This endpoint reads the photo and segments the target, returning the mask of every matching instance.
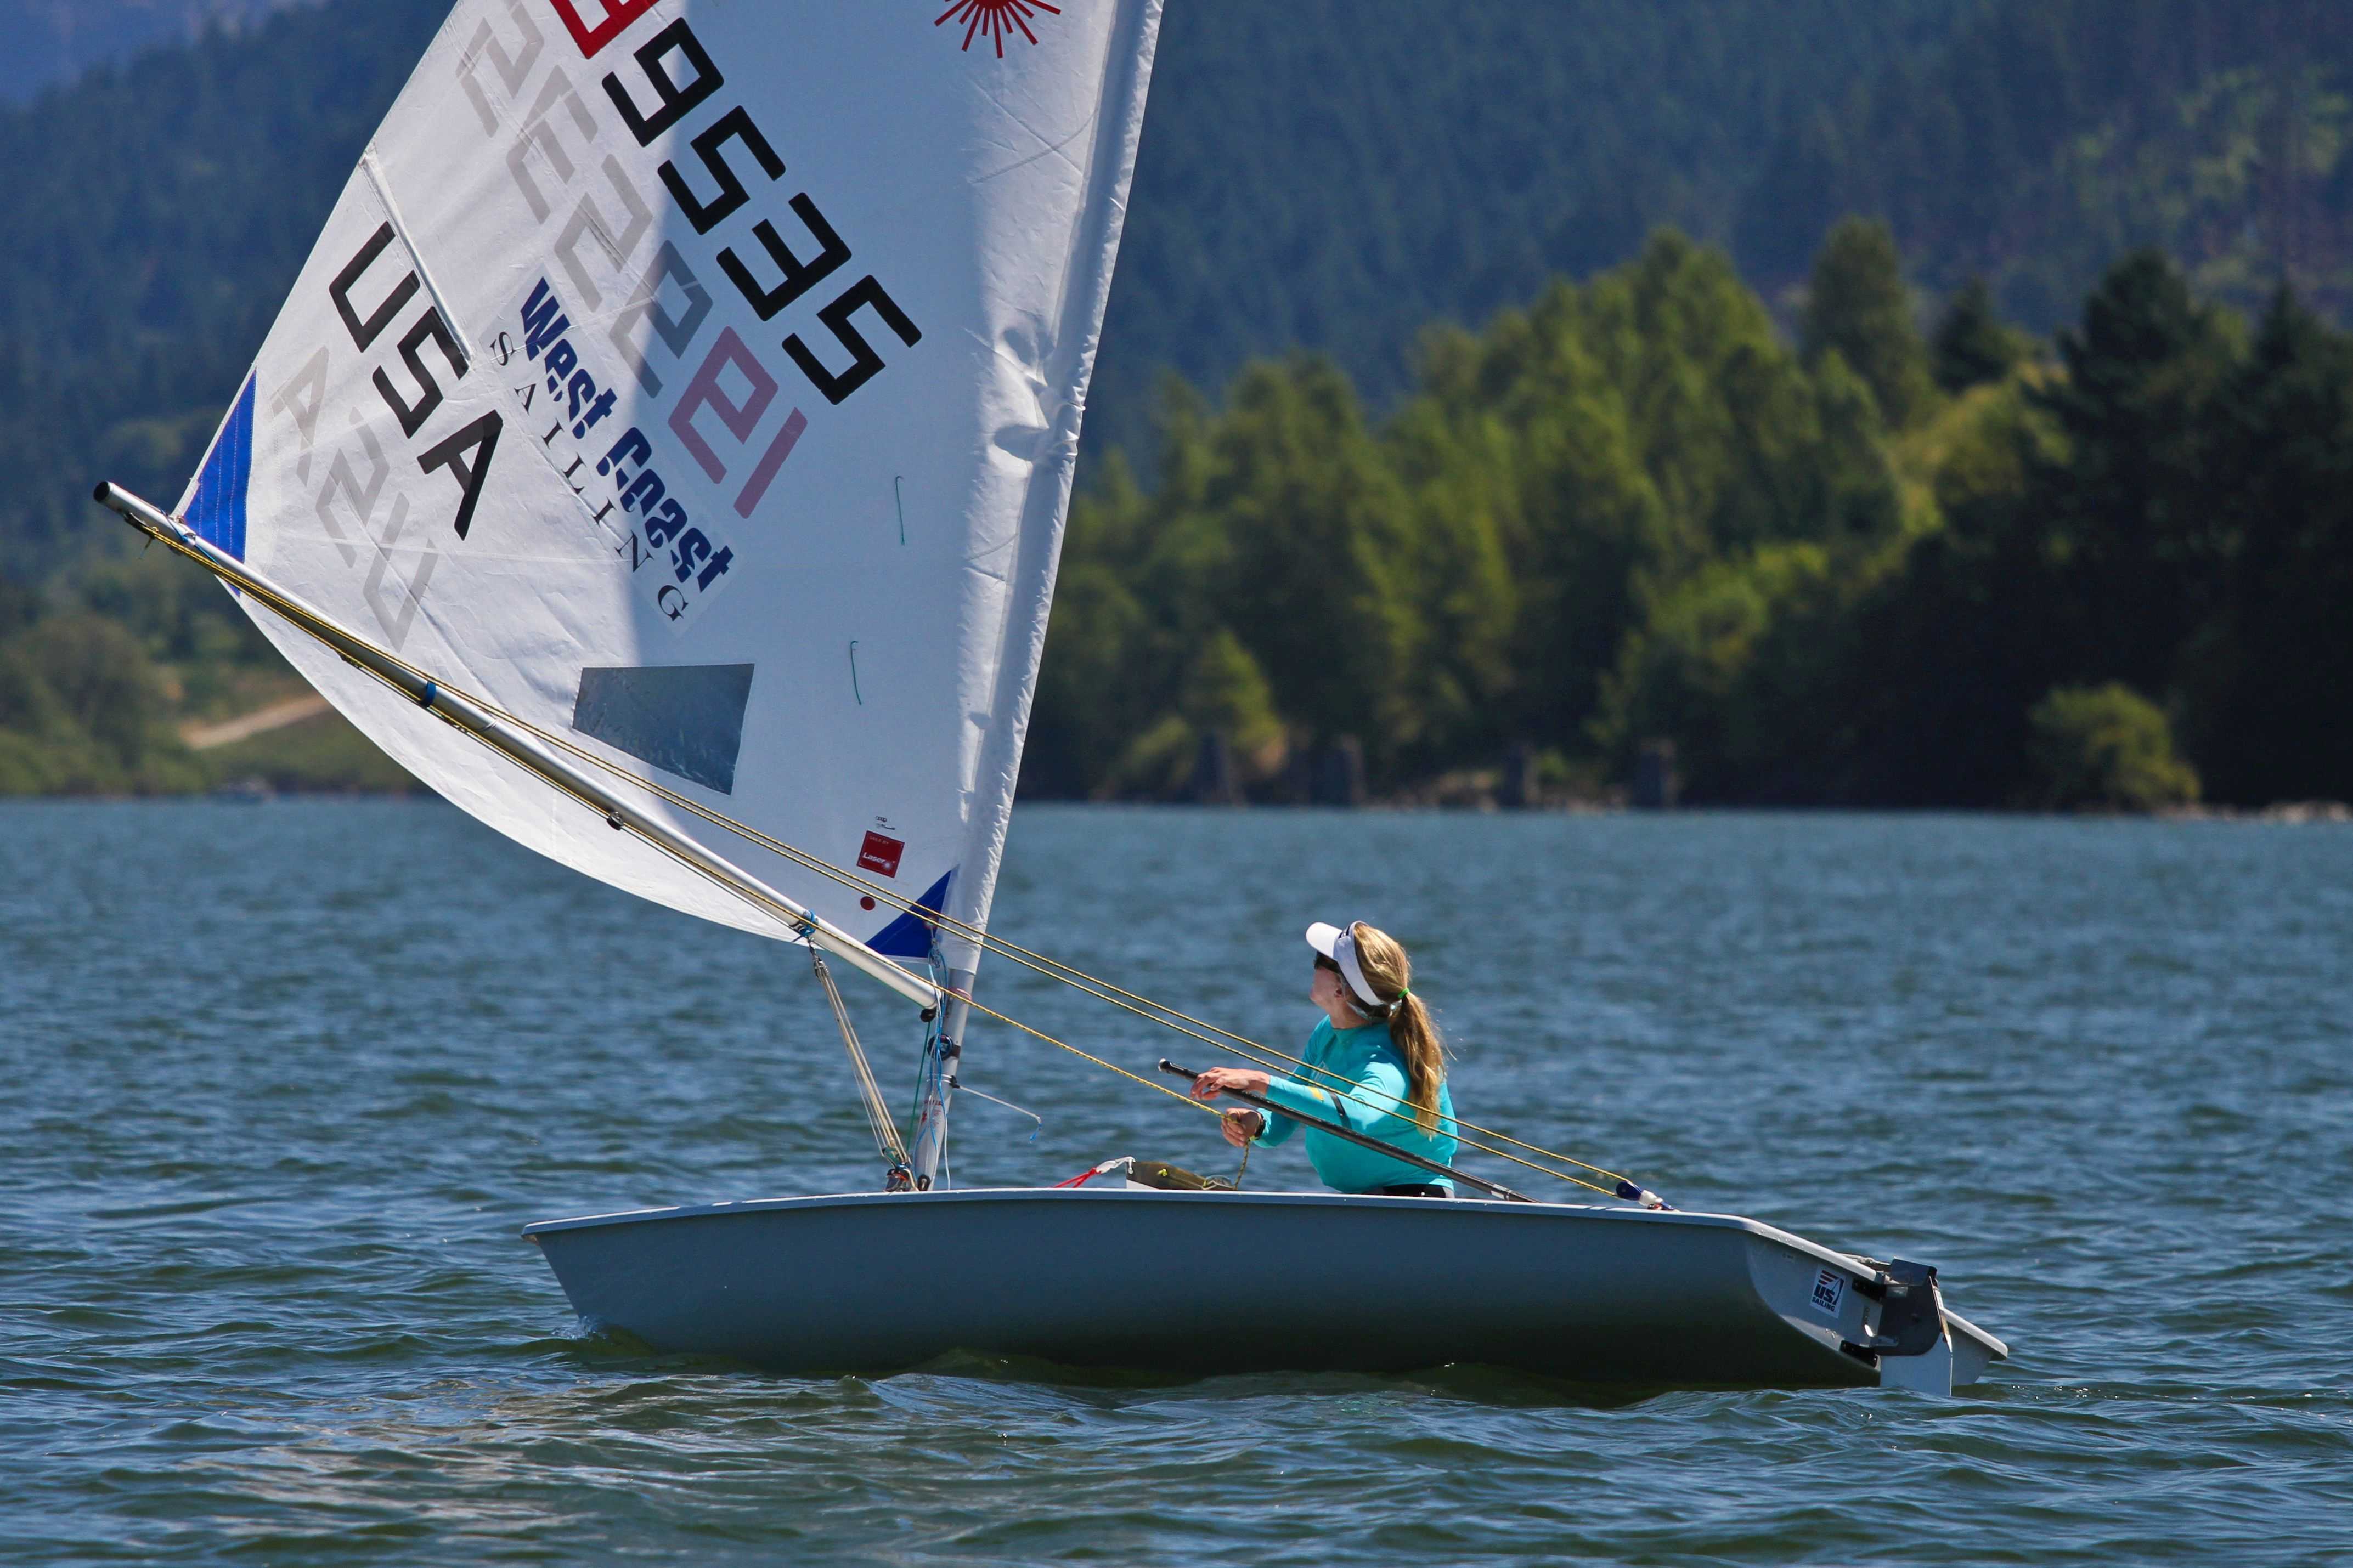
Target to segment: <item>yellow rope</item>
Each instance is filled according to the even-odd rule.
[[[483,703],[538,738],[617,777],[640,784],[665,800],[820,876],[940,926],[993,953],[1166,1028],[1268,1067],[1297,1067],[1345,1085],[1350,1082],[1323,1068],[1134,994],[919,903],[709,808],[653,781],[642,779],[559,736]],[[1464,1131],[1622,1183],[1624,1175],[1451,1116],[1461,1142],[1482,1152],[1614,1197],[1615,1192],[1460,1136]],[[1345,1098],[1380,1115],[1413,1105],[1409,1098],[1351,1083]],[[1361,1099],[1363,1092],[1392,1101],[1387,1108]],[[1337,1094],[1330,1085],[1315,1085]]]
[[[947,991],[945,994],[961,1001],[973,1009],[1044,1042],[1052,1045],[1130,1080],[1176,1099],[1194,1108],[1223,1119],[1223,1112],[1187,1093],[1159,1084],[1077,1047],[977,1002],[965,992]],[[1560,1172],[1553,1171],[1464,1140],[1460,1140],[1469,1147],[1607,1195],[1616,1195],[1606,1189]],[[1249,1146],[1245,1144],[1242,1169],[1247,1170]],[[1327,1089],[1337,1099],[1343,1097]]]
[[[640,784],[665,800],[807,869],[905,913],[913,913],[1014,963],[1086,993],[1151,1022],[1266,1067],[1300,1068],[1343,1084],[1349,1082],[1314,1064],[1144,997],[923,905],[716,812],[651,780],[643,780],[561,737],[509,715],[503,715],[543,741],[616,776]],[[1455,1127],[1620,1183],[1630,1180],[1623,1175],[1453,1116]],[[1409,1098],[1354,1084],[1348,1098],[1380,1114],[1414,1105]],[[1471,1146],[1534,1170],[1545,1168],[1474,1142]],[[1386,1108],[1361,1100],[1355,1090],[1374,1094],[1393,1102]],[[1609,1191],[1580,1181],[1577,1184],[1599,1191]],[[1547,1170],[1565,1180],[1577,1180]]]
[[[948,990],[945,994],[962,1002],[971,1008],[1048,1044],[1052,1045],[1146,1088],[1176,1099],[1187,1105],[1221,1119],[1223,1114],[1215,1108],[1185,1093],[1124,1068],[983,1005],[964,993]]]
[[[1171,1030],[1271,1068],[1280,1062],[1334,1080],[1311,1086],[1381,1115],[1413,1107],[1409,1099],[1348,1081],[1312,1063],[1133,993],[930,908],[696,802],[656,781],[641,777],[483,697],[456,687],[342,628],[334,628],[387,663],[489,711],[540,741],[798,866],[904,913],[911,913],[1000,957]],[[1452,1116],[1460,1144],[1562,1181],[1615,1196],[1611,1190],[1460,1135],[1466,1131],[1620,1183],[1630,1179],[1612,1172]],[[1216,1116],[1216,1109],[1021,1023],[961,993],[951,993],[975,1010],[1131,1080]],[[668,847],[638,836],[681,865],[791,926],[800,920],[790,909],[716,878]],[[239,585],[241,590],[295,625],[306,629],[320,617],[266,588]],[[213,563],[174,536],[163,539],[165,545],[210,571]],[[565,796],[601,814],[602,808],[561,782],[537,775]],[[409,695],[375,671],[354,665],[406,700]],[[452,721],[451,727],[494,752],[483,739]],[[1392,1101],[1387,1109],[1361,1098],[1366,1092]]]

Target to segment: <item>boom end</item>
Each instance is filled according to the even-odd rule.
[[[127,523],[151,534],[172,529],[173,520],[161,509],[111,481],[102,481],[93,490],[93,500],[99,504],[120,514]]]

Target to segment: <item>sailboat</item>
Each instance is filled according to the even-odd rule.
[[[666,1352],[714,1353],[793,1373],[888,1372],[956,1351],[1135,1367],[1403,1369],[1479,1362],[1583,1379],[1677,1384],[1892,1385],[1947,1393],[2008,1351],[1944,1305],[1935,1269],[1832,1250],[1742,1216],[1675,1212],[1636,1186],[1580,1204],[1536,1201],[1491,1182],[1461,1200],[1223,1190],[1115,1157],[1055,1187],[955,1191],[944,1155],[984,953],[1023,963],[1220,1047],[1231,1037],[1003,942],[988,925],[1160,22],[1160,0],[460,0],[363,156],[187,491],[170,511],[108,484],[98,499],[218,577],[292,665],[374,742],[446,798],[518,843],[654,903],[804,949],[832,1005],[881,1151],[877,1189],[561,1218],[528,1227],[583,1322]],[[911,1134],[878,1089],[834,969],[871,982],[922,1043]],[[1247,1291],[1229,1283],[1233,1256],[1264,1259]]]

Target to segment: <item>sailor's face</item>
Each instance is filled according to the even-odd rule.
[[[1318,1007],[1330,1013],[1343,999],[1343,979],[1336,970],[1317,963],[1313,972],[1310,998]]]

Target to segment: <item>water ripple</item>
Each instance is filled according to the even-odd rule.
[[[865,1186],[875,1173],[826,1017],[789,954],[632,904],[516,852],[435,805],[0,806],[0,1396],[10,1417],[0,1556],[39,1562],[1154,1563],[2338,1563],[2353,1553],[2353,833],[2324,827],[1792,816],[1594,819],[1024,810],[1008,858],[999,922],[1034,945],[1281,1041],[1302,1033],[1300,926],[1356,912],[1405,936],[1456,1045],[1465,1112],[1640,1173],[1681,1202],[1747,1211],[1840,1245],[1937,1260],[1961,1310],[2017,1344],[2017,1360],[1961,1396],[1599,1390],[1471,1366],[1399,1376],[1157,1377],[962,1355],[892,1378],[795,1381],[578,1336],[522,1223],[649,1203]],[[1191,1122],[1001,1030],[975,1037],[971,1079],[1047,1113],[1043,1134],[975,1112],[959,1136],[965,1183],[1054,1180],[1119,1149],[1216,1164]],[[989,975],[1008,1011],[1124,1052],[1151,1051],[1032,976]],[[871,1038],[894,1086],[910,1050]],[[1252,1176],[1301,1180],[1294,1150]]]

